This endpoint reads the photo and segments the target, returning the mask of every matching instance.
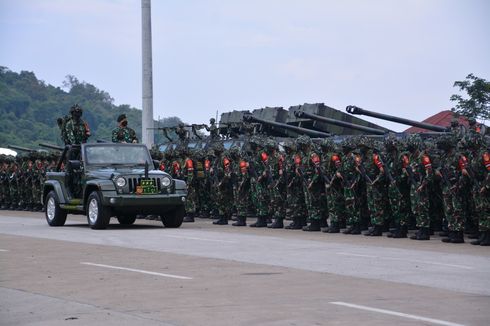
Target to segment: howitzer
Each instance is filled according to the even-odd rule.
[[[387,130],[383,130],[369,127],[351,123],[340,120],[324,117],[319,115],[313,114],[303,111],[298,110],[293,113],[298,118],[307,118],[324,123],[343,127],[361,131],[365,132],[369,134],[378,135],[383,135],[391,131]]]
[[[301,134],[307,135],[311,137],[318,138],[323,138],[330,137],[331,134],[304,128],[290,125],[282,123],[261,119],[249,114],[243,116],[243,120],[249,122],[255,122],[274,127],[280,129],[278,130],[284,129],[292,131]]]
[[[440,126],[422,122],[420,122],[403,118],[384,114],[366,110],[353,105],[345,107],[347,112],[355,115],[364,115],[369,116],[380,119],[390,121],[421,128],[438,132],[447,132],[449,128]]]
[[[44,143],[39,143],[38,145],[42,147],[47,148],[54,150],[60,151],[64,151],[68,146],[62,147],[55,145]]]
[[[14,145],[8,145],[7,147],[10,149],[22,151],[27,152],[36,152],[36,150],[23,147]]]

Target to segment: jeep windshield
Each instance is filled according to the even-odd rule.
[[[145,165],[146,161],[151,167],[152,161],[145,145],[120,145],[109,144],[105,145],[85,146],[85,163],[89,165],[105,166],[109,167],[114,166],[130,166]]]

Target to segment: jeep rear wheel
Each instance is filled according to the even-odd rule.
[[[45,214],[47,222],[50,226],[62,226],[65,224],[67,216],[67,212],[60,208],[59,204],[59,200],[55,192],[56,191],[51,190],[47,195],[45,201]]]
[[[164,213],[162,217],[162,222],[165,227],[170,228],[176,228],[180,227],[183,221],[185,214],[186,214],[184,206],[180,206],[169,212]]]
[[[123,225],[130,225],[134,224],[134,223],[136,219],[136,215],[132,216],[120,215],[122,216],[117,216],[117,218],[120,224]]]
[[[86,210],[87,212],[87,218],[89,226],[93,229],[105,229],[109,225],[110,219],[110,208],[103,205],[99,192],[93,191],[88,198]]]

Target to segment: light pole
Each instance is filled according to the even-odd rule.
[[[153,117],[153,96],[152,73],[152,48],[151,25],[151,0],[141,0],[142,12],[142,141],[149,149],[154,143],[154,130],[149,128],[154,128]]]

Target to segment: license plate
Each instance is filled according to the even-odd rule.
[[[157,189],[154,184],[153,180],[141,180],[140,185],[136,187],[136,194],[142,195],[143,194],[155,194],[157,193]]]

